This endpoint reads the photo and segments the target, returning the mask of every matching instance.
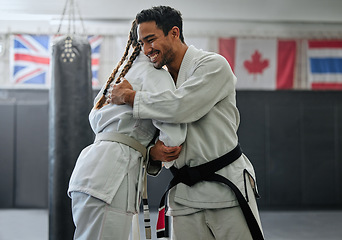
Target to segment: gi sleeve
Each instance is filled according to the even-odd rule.
[[[175,85],[170,75],[167,71],[163,70],[157,70],[153,69],[153,71],[146,71],[146,76],[144,76],[144,80],[142,91],[151,94],[158,94],[158,93],[171,91],[172,92],[176,90]],[[160,140],[167,146],[178,146],[182,144],[185,140],[186,136],[186,124],[172,123],[166,123],[155,120],[151,117],[153,123],[156,128],[160,130],[159,140]]]
[[[189,76],[183,84],[173,91],[169,90],[158,93],[136,92],[133,109],[134,117],[143,119],[148,118],[155,119],[163,122],[174,123],[187,123],[197,121],[211,110],[213,106],[230,94],[235,94],[235,88],[236,78],[231,69],[227,61],[221,56],[217,54],[215,55],[209,55],[198,60],[190,66],[186,66],[192,69],[188,70]]]
[[[153,69],[153,71],[146,71],[143,80],[144,81],[142,91],[147,91],[152,94],[168,91],[175,91],[175,85],[170,75],[167,71],[163,70],[157,70]],[[154,120],[152,120],[153,125],[159,130],[159,140],[163,142],[167,146],[179,146],[185,141],[187,130],[186,124],[172,123],[166,123]],[[158,166],[151,164],[148,158],[148,173],[151,175],[156,175],[160,172],[155,169],[161,168],[161,162],[157,161]],[[167,168],[173,165],[174,161],[164,164]]]

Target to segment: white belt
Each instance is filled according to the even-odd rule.
[[[144,146],[139,142],[133,138],[123,134],[116,132],[101,132],[96,135],[95,142],[100,141],[109,141],[118,142],[126,145],[138,151],[142,154],[143,158],[146,159],[146,155],[147,151],[146,147]]]

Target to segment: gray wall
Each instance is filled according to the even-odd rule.
[[[262,197],[259,202],[262,207],[270,208],[342,208],[342,97],[342,92],[288,91],[274,91],[272,92],[238,92],[238,104],[241,111],[242,119],[239,131],[240,141],[246,153],[256,168],[258,180],[258,184]]]
[[[240,142],[245,153],[253,163],[256,170],[259,190],[262,197],[259,201],[260,209],[266,209],[309,208],[313,209],[332,208],[342,208],[342,92],[291,91],[238,91],[237,96],[237,101],[241,116],[241,123],[239,131]],[[26,90],[0,89],[0,208],[48,208],[48,90]],[[168,171],[163,171],[159,178],[149,178],[149,201],[152,208],[156,208],[160,197],[171,176]]]
[[[1,165],[0,172],[0,207],[12,208],[13,207],[36,207],[41,208],[47,207],[48,193],[47,195],[48,185],[48,91],[36,90],[1,90],[0,95],[0,158]]]

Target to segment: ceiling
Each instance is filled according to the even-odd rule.
[[[149,0],[128,0],[124,1],[112,0],[75,0],[77,7],[76,15],[80,13],[84,22],[91,31],[119,31],[127,32],[127,27],[138,12],[143,9],[158,5],[169,5],[181,11],[183,15],[184,24],[192,27],[196,25],[196,31],[200,31],[204,32],[216,25],[218,28],[225,25],[240,24],[309,24],[332,25],[341,27],[342,21],[342,0],[240,0],[161,0],[157,1]],[[74,1],[71,0],[0,0],[0,32],[15,31],[20,31],[32,29],[44,31],[53,29],[54,30],[58,27],[66,1]],[[77,15],[75,19],[80,19]]]
[[[145,8],[157,5],[169,5],[182,11],[185,19],[218,20],[262,20],[267,21],[271,20],[290,21],[311,21],[342,22],[342,1],[340,0],[272,0],[198,0],[194,1],[174,0],[165,1],[161,0],[157,1],[149,0],[130,0],[126,1],[110,0],[75,0],[76,2],[84,19],[91,20],[101,20],[114,21],[132,19],[136,13]],[[15,18],[28,19],[31,17],[35,19],[43,19],[58,18],[62,13],[66,1],[72,2],[73,0],[5,0],[0,0],[0,18]]]

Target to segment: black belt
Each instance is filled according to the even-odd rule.
[[[242,151],[239,144],[233,149],[233,150],[222,156],[214,160],[204,164],[194,167],[190,167],[186,165],[179,169],[172,167],[170,169],[174,177],[170,182],[165,192],[162,197],[159,207],[159,216],[157,226],[157,238],[165,237],[169,237],[168,224],[168,220],[166,214],[164,219],[159,219],[161,212],[166,213],[164,205],[166,206],[165,202],[168,191],[179,183],[183,183],[189,186],[192,186],[197,183],[201,181],[213,181],[222,183],[230,187],[235,194],[242,210],[248,226],[250,230],[252,236],[254,240],[263,240],[264,238],[258,223],[247,202],[245,198],[235,184],[226,178],[222,176],[215,173],[215,172],[232,163],[242,155]],[[163,222],[165,226],[163,227]]]

